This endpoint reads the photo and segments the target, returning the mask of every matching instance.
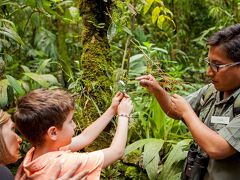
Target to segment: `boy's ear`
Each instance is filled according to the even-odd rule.
[[[52,126],[48,129],[47,133],[48,137],[52,140],[55,141],[57,138],[57,128],[55,126]]]

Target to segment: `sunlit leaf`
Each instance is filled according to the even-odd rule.
[[[160,12],[160,9],[157,5],[157,8],[156,6],[152,12],[152,22],[154,25],[157,20]]]
[[[163,28],[163,24],[165,20],[165,16],[164,15],[160,15],[158,18],[157,22],[157,26],[161,29]]]
[[[144,15],[148,12],[152,5],[154,1],[155,0],[146,0],[146,4],[144,6],[144,13],[143,11]]]

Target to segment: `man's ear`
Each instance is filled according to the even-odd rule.
[[[52,126],[48,129],[47,134],[49,138],[50,139],[54,141],[58,140],[57,139],[57,128],[54,126]]]

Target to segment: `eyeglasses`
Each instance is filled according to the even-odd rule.
[[[223,68],[230,67],[238,65],[240,65],[240,62],[238,62],[226,64],[221,65],[215,64],[209,61],[207,57],[205,60],[205,61],[208,65],[208,66],[212,67],[211,68],[214,72],[218,72],[219,70]]]

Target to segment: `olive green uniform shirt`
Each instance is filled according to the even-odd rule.
[[[213,92],[210,97],[206,101],[203,97],[206,93],[207,90],[210,85],[208,85],[194,93],[189,95],[186,99],[190,104],[195,112],[204,123],[210,128],[215,131],[227,141],[231,146],[237,150],[237,153],[225,159],[219,160],[210,159],[208,165],[207,172],[204,179],[211,180],[235,180],[240,179],[240,118],[240,113],[234,116],[233,111],[233,104],[235,99],[240,93],[240,89],[236,90],[231,96],[226,99],[220,99],[220,92],[214,88]]]

